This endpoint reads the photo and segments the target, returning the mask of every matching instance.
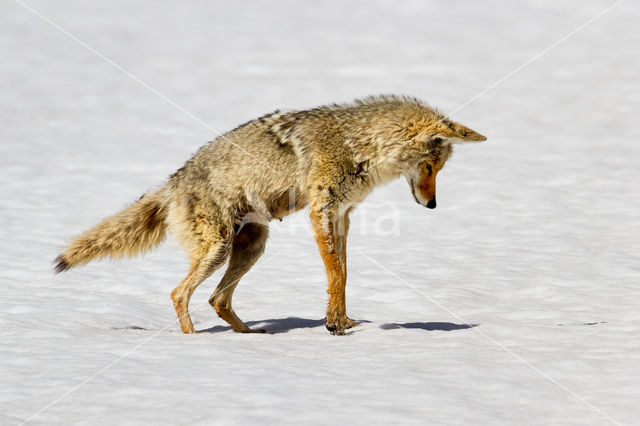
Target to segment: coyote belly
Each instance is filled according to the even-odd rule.
[[[340,335],[358,323],[347,317],[345,296],[346,274],[346,243],[349,226],[349,213],[377,186],[404,175],[416,202],[429,208],[436,208],[435,178],[451,154],[453,144],[484,141],[485,137],[455,122],[413,97],[379,96],[356,101],[350,104],[325,106],[303,111],[275,112],[245,123],[204,146],[157,191],[143,195],[138,201],[74,239],[57,258],[55,270],[59,272],[105,257],[118,258],[141,254],[160,244],[169,230],[187,252],[191,263],[187,277],[170,293],[183,333],[194,333],[194,328],[188,310],[189,301],[196,288],[217,269],[228,262],[227,270],[209,300],[218,315],[239,332],[263,332],[251,329],[235,315],[231,303],[233,293],[240,280],[255,263],[264,251],[270,219],[280,219],[308,205],[315,238],[327,273],[329,300],[326,316],[326,327],[333,334]]]

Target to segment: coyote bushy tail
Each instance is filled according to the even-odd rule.
[[[97,225],[74,239],[55,260],[55,269],[57,273],[68,270],[73,267],[85,264],[95,259],[101,259],[108,256],[112,258],[119,258],[141,254],[157,246],[164,240],[167,229],[166,220],[168,212],[168,207],[162,189],[153,193],[143,195],[140,199],[117,214],[106,218]]]

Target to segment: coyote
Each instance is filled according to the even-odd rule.
[[[346,104],[335,104],[301,111],[275,112],[245,123],[205,145],[158,190],[148,193],[116,215],[109,217],[72,241],[56,259],[55,271],[59,272],[105,257],[118,258],[140,254],[160,244],[169,230],[188,253],[191,264],[186,278],[172,291],[171,296],[183,333],[195,333],[188,311],[189,300],[197,287],[228,260],[228,268],[209,301],[219,316],[238,332],[265,332],[251,329],[232,310],[232,295],[239,281],[263,253],[268,233],[268,220],[279,219],[308,206],[315,238],[327,273],[329,301],[326,313],[326,328],[335,336],[358,324],[347,316],[345,297],[346,273],[346,244],[350,213],[373,189],[403,175],[407,180],[416,202],[430,209],[436,208],[435,178],[452,152],[452,144],[485,141],[486,137],[450,119],[416,98],[393,96],[373,96]]]

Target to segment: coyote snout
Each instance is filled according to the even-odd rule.
[[[407,178],[409,181],[414,199],[419,204],[430,209],[434,209],[436,206],[436,176],[439,170],[438,165],[434,162],[423,162],[418,165],[417,168],[408,173]]]
[[[435,183],[431,186],[425,183],[421,184],[420,183],[416,184],[416,180],[412,178],[408,180],[409,182],[414,200],[419,204],[430,209],[436,208]]]

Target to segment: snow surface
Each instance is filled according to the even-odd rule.
[[[187,259],[173,239],[145,258],[117,262],[100,262],[54,277],[51,262],[64,244],[73,236],[157,186],[215,133],[13,0],[0,4],[0,221],[0,424],[284,424],[637,424],[640,418],[640,299],[639,84],[640,6],[632,0],[623,2],[463,108],[457,108],[608,7],[614,1],[480,2],[391,1],[313,2],[98,2],[29,0],[27,4],[214,129],[223,131],[276,108],[303,108],[378,93],[414,94],[489,137],[482,145],[461,146],[439,177],[438,208],[432,212],[417,205],[402,179],[375,191],[355,213],[349,247],[348,312],[364,324],[345,337],[330,336],[323,324],[326,295],[324,272],[304,212],[272,226],[267,252],[235,292],[235,309],[248,324],[273,330],[273,335],[235,335],[206,302],[222,274],[220,270],[197,290],[190,307],[199,335],[181,335],[168,293],[187,274]]]

